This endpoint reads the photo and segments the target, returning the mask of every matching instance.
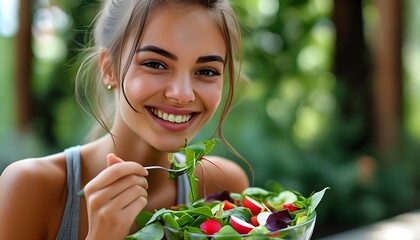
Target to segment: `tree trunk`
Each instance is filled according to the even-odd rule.
[[[26,130],[29,126],[33,113],[33,102],[31,92],[31,86],[30,82],[32,70],[32,54],[31,41],[32,37],[31,30],[32,19],[31,6],[31,1],[21,0],[19,10],[19,29],[17,34],[16,61],[17,70],[16,77],[17,83],[16,87],[17,107],[17,116],[18,128],[21,130]]]
[[[401,1],[397,0],[392,1],[374,0],[379,14],[375,43],[374,46],[374,65],[375,73],[374,77],[375,115],[375,143],[381,157],[387,160],[395,159],[400,149],[400,131],[402,123],[402,61],[401,57],[402,35],[402,10]]]
[[[371,125],[370,125],[372,117],[371,112],[371,96],[372,96],[369,67],[370,61],[368,52],[365,44],[364,29],[362,10],[362,0],[335,0],[332,19],[336,27],[336,41],[334,61],[334,72],[337,78],[337,96],[340,122],[346,127],[341,126],[338,132],[343,135],[339,136],[339,140],[346,149],[352,152],[359,152],[364,150],[372,141]]]

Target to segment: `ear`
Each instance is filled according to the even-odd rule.
[[[107,49],[104,48],[100,50],[100,54],[99,58],[101,71],[101,78],[106,88],[109,84],[110,85],[114,88],[118,86],[117,81],[117,79],[113,69],[113,66],[110,60],[109,53]]]

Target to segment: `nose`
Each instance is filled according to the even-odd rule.
[[[195,100],[195,96],[193,86],[193,77],[188,74],[183,74],[185,75],[180,75],[175,77],[170,83],[168,87],[166,88],[165,95],[167,98],[175,100],[177,103],[184,104],[191,102]]]

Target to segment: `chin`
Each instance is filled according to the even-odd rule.
[[[173,140],[159,141],[154,145],[157,150],[164,152],[179,152],[179,149],[185,146],[185,141],[184,139],[180,141],[178,140]]]

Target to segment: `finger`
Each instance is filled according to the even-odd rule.
[[[100,189],[90,195],[106,200],[110,200],[114,198],[126,189],[133,185],[139,186],[147,190],[148,186],[148,182],[146,178],[135,175],[129,175],[118,180],[104,188]]]
[[[121,210],[124,215],[125,216],[132,219],[136,219],[135,218],[138,214],[138,213],[144,209],[148,202],[146,198],[144,197],[138,197],[124,208],[124,209]]]
[[[133,185],[123,191],[119,194],[113,199],[112,200],[112,206],[113,204],[115,208],[116,206],[116,210],[120,210],[126,208],[132,203],[136,201],[137,199],[141,197],[147,199],[148,194],[146,190],[142,187],[138,185]]]
[[[124,208],[132,202],[139,197],[147,198],[148,194],[147,189],[148,185],[147,181],[144,177],[140,177],[132,175],[120,180],[106,188],[104,188],[90,194],[87,194],[86,199],[89,208],[94,209],[106,209],[111,212],[119,211]]]
[[[121,163],[125,161],[123,160],[122,159],[117,157],[115,154],[111,153],[107,155],[107,165],[108,167],[118,163]]]
[[[135,162],[127,161],[125,161],[114,154],[112,153],[111,153],[107,155],[107,160],[108,168],[109,168],[116,164],[121,163],[133,164],[134,165],[138,168],[136,169],[141,169],[138,175],[142,176],[146,176],[148,175],[148,171],[140,164]],[[134,169],[133,171],[135,171]]]
[[[105,188],[114,182],[126,176],[132,175],[143,176],[147,176],[148,174],[147,170],[145,170],[143,166],[135,162],[121,162],[117,164],[115,163],[114,159],[110,162],[114,162],[114,164],[104,170],[88,183],[85,187],[85,193],[91,192],[91,193],[99,190]],[[113,158],[112,156],[109,158]]]

